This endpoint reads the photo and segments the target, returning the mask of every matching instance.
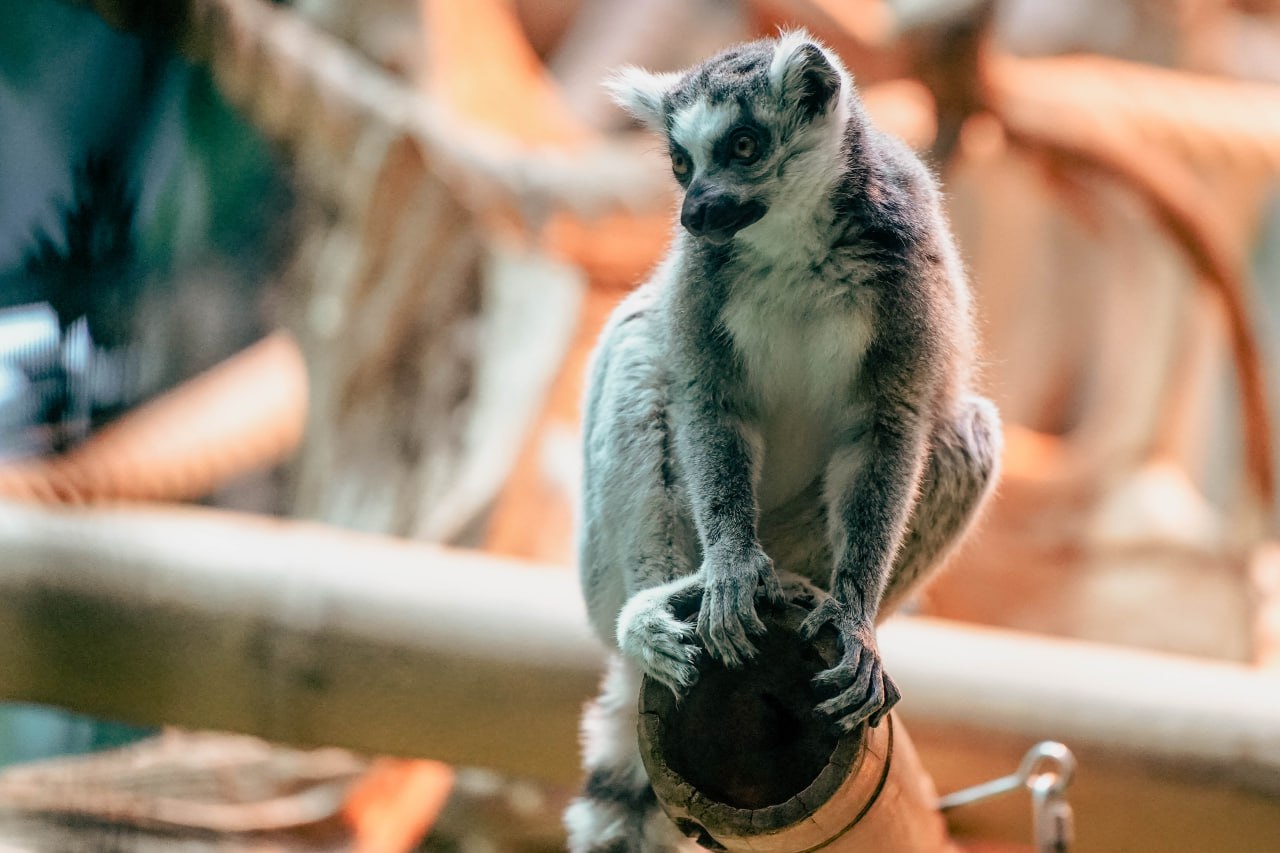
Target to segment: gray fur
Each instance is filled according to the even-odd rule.
[[[632,666],[679,691],[691,683],[701,649],[732,667],[753,656],[757,601],[782,599],[779,572],[830,587],[832,600],[815,611],[804,630],[834,624],[845,645],[841,664],[818,677],[832,695],[821,707],[842,727],[879,723],[900,695],[880,664],[873,624],[943,558],[970,523],[995,481],[1001,429],[994,406],[970,392],[973,339],[966,282],[932,176],[908,148],[870,126],[846,72],[832,54],[800,32],[731,49],[682,75],[647,78],[635,69],[626,73],[636,95],[618,97],[651,126],[665,129],[686,195],[682,219],[699,237],[680,229],[656,274],[618,308],[603,335],[592,366],[585,414],[585,481],[580,553],[583,588],[594,627]],[[647,825],[656,809],[641,791],[618,792],[617,779],[643,780],[591,764],[602,748],[587,737],[591,777],[611,779],[609,809],[635,803],[634,826]],[[634,768],[634,730],[605,752]],[[591,820],[590,788],[568,817],[572,827]],[[596,836],[575,851],[614,840]],[[711,197],[717,209],[689,211]],[[698,607],[696,625],[678,617]]]

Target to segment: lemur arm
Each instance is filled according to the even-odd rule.
[[[896,171],[891,158],[889,167],[872,178],[863,226],[858,233],[859,250],[879,259],[881,270],[868,284],[874,295],[876,335],[864,358],[862,383],[872,404],[863,431],[835,451],[827,472],[827,507],[834,561],[831,591],[851,622],[870,633],[897,555],[904,539],[926,465],[938,401],[951,369],[947,341],[952,309],[947,294],[956,290],[955,272],[947,266],[936,244],[936,229],[930,228],[936,196],[923,190],[921,176]]]
[[[726,410],[725,406],[712,396],[715,389],[690,387],[688,401],[679,405],[681,428],[677,433],[677,445],[688,484],[694,519],[705,556],[715,553],[744,553],[757,543],[758,506],[753,483],[760,453],[758,444],[743,421]],[[718,384],[713,381],[690,383],[697,386]]]
[[[926,460],[929,425],[919,411],[900,400],[882,401],[862,443],[837,449],[828,468],[828,509],[835,562],[830,592],[846,610],[845,617],[856,626],[870,630],[908,524]]]
[[[714,327],[714,315],[707,316],[706,328],[694,329],[690,347],[696,346],[697,369],[679,372],[688,379],[672,394],[677,416],[676,448],[687,483],[694,522],[702,545],[705,589],[698,619],[698,633],[707,649],[727,665],[738,665],[756,654],[749,637],[765,632],[755,610],[756,594],[762,588],[769,601],[782,602],[782,591],[771,561],[759,545],[757,530],[759,511],[755,488],[761,452],[760,442],[728,393],[728,381],[739,369],[725,335]]]
[[[834,561],[830,598],[824,600],[802,624],[801,634],[811,638],[827,623],[835,627],[842,641],[842,659],[815,679],[831,696],[818,707],[847,732],[862,722],[875,727],[899,700],[901,694],[882,666],[874,629],[876,614],[914,507],[928,451],[929,424],[922,411],[907,391],[908,385],[891,382],[889,389],[883,389],[865,433],[835,450],[827,469],[826,498]]]
[[[927,459],[936,406],[946,375],[945,345],[939,332],[945,328],[945,301],[937,297],[948,284],[949,273],[935,253],[924,251],[911,232],[909,220],[891,229],[865,229],[863,238],[881,248],[886,266],[876,282],[877,334],[864,359],[862,383],[869,392],[870,409],[863,430],[853,430],[844,444],[837,447],[827,468],[826,500],[834,560],[831,595],[807,620],[801,632],[812,637],[825,623],[836,626],[844,647],[841,661],[818,678],[836,694],[819,707],[847,730],[864,721],[876,726],[901,696],[896,686],[883,669],[875,639],[874,621],[916,502]]]

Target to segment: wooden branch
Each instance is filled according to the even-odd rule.
[[[589,633],[574,574],[392,539],[356,535],[308,524],[197,510],[49,510],[27,505],[0,506],[0,697],[55,704],[110,718],[237,731],[297,745],[342,745],[362,751],[431,757],[564,781],[577,780],[577,720],[583,702],[594,693],[604,655]]]
[[[368,769],[368,761],[346,751],[334,749],[295,751],[275,747],[255,738],[167,730],[159,736],[121,748],[87,755],[65,756],[4,767],[0,775],[0,838],[7,840],[5,821],[15,812],[37,818],[106,822],[139,830],[230,834],[285,832],[331,820],[340,810],[350,788]]]
[[[286,150],[294,162],[296,176],[304,184],[347,201],[360,183],[360,167],[378,163],[381,149],[409,140],[463,203],[479,215],[502,209],[528,221],[556,211],[569,211],[588,218],[620,210],[650,212],[666,210],[669,194],[635,169],[631,154],[606,143],[565,151],[532,150],[511,139],[459,123],[449,109],[420,95],[411,84],[393,76],[292,12],[258,0],[177,0],[161,9],[140,0],[81,0],[117,26],[165,37],[192,60],[210,68],[220,92],[263,133]]]
[[[1249,284],[1240,236],[1244,230],[1195,172],[1199,170],[1253,177],[1259,183],[1280,173],[1280,123],[1275,120],[1280,94],[1275,87],[1230,81],[1094,57],[1032,60],[988,55],[983,64],[986,103],[999,116],[1011,140],[1071,166],[1099,173],[1134,191],[1185,254],[1192,268],[1223,303],[1239,383],[1247,472],[1251,488],[1264,507],[1275,502],[1274,453],[1264,365],[1249,316]]]
[[[301,745],[323,744],[492,767],[564,781],[577,781],[577,720],[582,702],[594,693],[604,654],[588,629],[574,573],[395,539],[354,534],[310,524],[194,509],[73,509],[0,504],[0,698],[51,703],[106,717],[237,731]],[[1185,765],[1280,793],[1280,681],[1269,670],[916,618],[895,618],[880,628],[881,648],[913,724],[956,726],[1066,742],[1148,761]]]
[[[1054,739],[1164,766],[1174,765],[1221,773],[1218,777],[1280,793],[1280,681],[1272,672],[1256,667],[966,625],[940,620],[915,618],[890,620],[878,630],[886,666],[904,694],[903,710],[913,721],[981,728],[1023,735],[1029,740]]]
[[[523,33],[514,6],[506,0],[472,0],[464,5],[450,0],[419,0],[424,33],[425,71],[418,83],[420,88],[451,108],[472,124],[502,133],[514,142],[535,145],[570,147],[591,141],[593,134],[578,122],[565,105],[555,83]]]

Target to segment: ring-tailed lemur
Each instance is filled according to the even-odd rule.
[[[909,148],[871,126],[847,73],[836,56],[801,31],[729,49],[685,73],[657,75],[629,68],[611,81],[616,99],[643,123],[665,135],[684,201],[672,247],[650,280],[615,310],[594,356],[585,413],[585,477],[580,557],[583,586],[593,627],[618,649],[602,693],[584,719],[586,788],[566,814],[573,850],[672,850],[680,836],[657,808],[636,748],[636,697],[642,673],[681,691],[693,681],[699,644],[728,667],[753,656],[752,636],[762,631],[755,602],[782,598],[776,567],[830,587],[833,596],[804,623],[806,636],[831,623],[843,640],[843,659],[818,680],[833,695],[819,707],[844,728],[878,724],[900,695],[880,663],[873,624],[958,540],[994,483],[1001,432],[995,407],[970,391],[974,345],[967,285],[933,178]],[[701,597],[696,627],[675,617],[676,602]]]

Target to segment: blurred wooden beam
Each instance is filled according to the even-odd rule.
[[[148,508],[48,511],[30,505],[0,505],[0,697],[59,705],[106,717],[237,731],[297,745],[340,745],[367,752],[425,756],[565,781],[578,778],[577,721],[582,703],[594,693],[603,654],[588,630],[575,576],[569,571],[534,567],[390,538],[360,536],[314,525],[208,511]]]
[[[878,632],[886,666],[903,692],[903,711],[909,719],[1019,734],[1031,740],[1054,739],[1152,763],[1219,772],[1219,777],[1280,793],[1280,680],[1273,670],[976,626],[919,617],[889,620]]]
[[[42,702],[121,719],[238,731],[298,745],[328,744],[372,752],[431,757],[566,781],[578,778],[576,730],[581,703],[594,692],[604,653],[589,631],[574,573],[402,540],[347,533],[320,526],[203,510],[152,509],[54,509],[0,502],[0,698]],[[1274,671],[916,618],[898,618],[881,628],[882,648],[912,721],[1044,738],[1203,771],[1280,792],[1280,681]]]
[[[1218,183],[1245,181],[1259,188],[1280,174],[1280,87],[1218,79],[1098,57],[1034,59],[987,55],[982,67],[986,103],[1000,119],[1011,141],[1072,168],[1099,173],[1132,190],[1185,255],[1192,269],[1223,303],[1240,388],[1246,472],[1257,502],[1269,509],[1276,497],[1272,419],[1266,394],[1267,372],[1250,319],[1253,285],[1248,276],[1244,245],[1252,226],[1221,201]],[[1236,206],[1253,214],[1257,204]]]

